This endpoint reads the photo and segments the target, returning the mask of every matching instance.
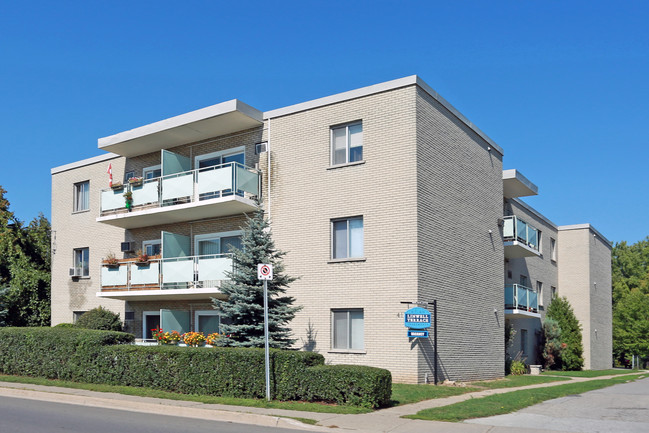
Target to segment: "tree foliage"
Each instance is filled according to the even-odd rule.
[[[542,354],[544,361],[544,368],[549,369],[554,367],[559,359],[560,361],[564,346],[561,340],[561,329],[558,322],[551,318],[546,318],[543,324],[543,334]]]
[[[86,312],[80,316],[76,323],[76,327],[96,330],[115,331],[122,331],[123,329],[122,323],[118,314],[99,306]]]
[[[564,370],[581,370],[584,364],[583,353],[583,345],[582,340],[581,327],[567,298],[563,297],[554,297],[547,310],[546,319],[546,323],[548,318],[557,322],[559,326],[561,338],[560,338],[562,350],[559,357],[555,357],[554,368]]]
[[[5,196],[6,191],[0,185],[0,287],[6,288],[0,292],[0,313],[4,318],[0,317],[0,326],[45,326],[50,324],[50,222],[41,214],[25,227],[9,209],[10,205]]]
[[[301,307],[293,306],[295,299],[285,295],[286,289],[296,279],[285,274],[282,259],[285,253],[276,249],[267,221],[261,209],[254,213],[253,218],[248,218],[242,234],[242,249],[232,250],[235,271],[228,274],[230,279],[223,283],[221,290],[228,298],[227,300],[213,299],[214,307],[219,310],[222,317],[221,331],[224,336],[219,339],[219,346],[264,347],[263,282],[257,279],[257,265],[261,263],[272,264],[274,269],[272,280],[268,281],[269,323],[269,346],[275,348],[289,348],[295,341],[287,324],[292,320]]]
[[[616,358],[623,360],[629,355],[639,355],[645,358],[649,358],[649,236],[643,240],[631,245],[624,242],[617,243],[612,250],[612,278],[613,300],[613,351]]]

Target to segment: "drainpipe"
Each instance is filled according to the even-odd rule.
[[[268,190],[267,195],[267,216],[270,224],[271,220],[271,119],[269,116],[268,123],[268,129],[267,152],[267,178],[268,176],[267,182],[268,186],[267,187]]]

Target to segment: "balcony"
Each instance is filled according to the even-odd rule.
[[[154,258],[145,263],[139,263],[132,259],[120,260],[117,265],[103,265],[101,269],[101,291],[97,293],[97,297],[127,300],[172,300],[205,299],[219,295],[221,282],[228,279],[225,273],[233,271],[233,264],[231,254],[213,254],[215,255],[194,256],[167,258]]]
[[[505,258],[518,258],[540,256],[539,247],[538,230],[532,226],[515,216],[504,217],[503,234]]]
[[[505,285],[505,315],[520,315],[540,318],[540,314],[538,312],[538,295],[536,291],[530,288],[517,284]]]
[[[233,162],[221,165],[179,172],[152,179],[148,179],[139,184],[126,185],[123,189],[107,189],[101,191],[100,217],[96,221],[127,229],[234,215],[253,211],[257,208],[255,200],[260,194],[261,175],[258,170]],[[132,193],[131,207],[127,209],[125,195],[126,191]]]

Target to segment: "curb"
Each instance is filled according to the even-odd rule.
[[[329,431],[330,429],[319,426],[308,425],[293,419],[269,415],[263,415],[251,413],[234,412],[216,409],[208,409],[193,407],[179,406],[163,403],[136,402],[89,396],[83,396],[65,393],[57,393],[16,388],[10,388],[0,387],[0,395],[10,397],[84,406],[98,407],[106,409],[123,410],[150,414],[182,417],[243,424],[290,429],[295,429],[317,431]]]

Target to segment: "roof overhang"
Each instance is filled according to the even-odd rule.
[[[503,170],[502,176],[503,180],[503,196],[506,198],[512,198],[537,195],[538,193],[538,187],[530,181],[514,168],[509,170]]]
[[[158,151],[180,145],[204,140],[256,127],[263,125],[263,114],[258,110],[238,100],[235,99],[218,104],[113,135],[98,139],[98,147],[103,150],[127,157],[132,157]]]

